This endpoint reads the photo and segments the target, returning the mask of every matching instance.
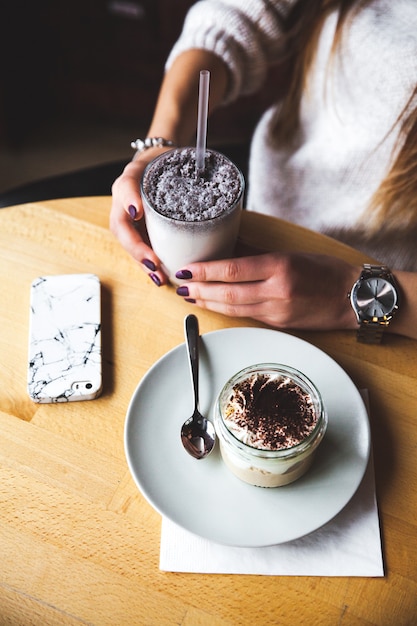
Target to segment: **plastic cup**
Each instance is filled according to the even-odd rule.
[[[174,274],[179,270],[186,269],[188,264],[194,262],[230,258],[233,254],[239,229],[245,183],[243,175],[237,166],[224,155],[212,150],[206,150],[206,167],[200,178],[195,168],[195,148],[182,148],[165,152],[149,163],[144,172],[141,183],[141,189],[146,225],[151,245],[161,261],[162,268],[172,282],[179,283]],[[189,157],[194,164],[184,168],[180,178],[177,171],[172,179],[166,174],[175,159]],[[217,162],[228,167],[230,176],[228,180],[222,181],[221,173],[212,168],[212,164]],[[165,179],[164,184],[168,188],[166,194],[156,190],[163,175]],[[215,181],[217,203],[216,207],[212,206],[212,187],[214,177]]]

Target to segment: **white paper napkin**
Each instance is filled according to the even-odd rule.
[[[280,545],[257,548],[240,548],[221,545],[197,536],[183,529],[164,517],[162,523],[160,553],[160,569],[165,571],[204,573],[276,575],[319,576],[354,576],[379,577],[384,575],[379,522],[375,491],[373,461],[371,453],[367,469],[359,489],[349,503],[334,519],[318,530],[302,538]]]

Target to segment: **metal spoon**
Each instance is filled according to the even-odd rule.
[[[199,324],[196,315],[188,315],[185,319],[185,333],[192,379],[194,392],[194,410],[193,414],[183,425],[181,431],[181,439],[184,447],[189,454],[197,459],[205,458],[212,450],[214,446],[216,437],[214,428],[211,422],[201,415],[198,408],[198,374],[199,372],[198,361]]]

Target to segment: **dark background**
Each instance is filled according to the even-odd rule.
[[[18,168],[27,169],[28,150],[39,148],[39,159],[43,159],[41,149],[54,151],[53,138],[57,141],[56,161],[59,157],[59,133],[69,128],[68,150],[78,150],[73,128],[78,129],[85,136],[90,134],[88,162],[110,160],[113,154],[105,133],[115,128],[120,135],[120,150],[116,149],[118,138],[113,134],[111,140],[115,142],[114,158],[120,158],[122,152],[130,159],[127,140],[142,136],[149,124],[163,73],[165,60],[182,27],[185,14],[194,1],[188,0],[31,0],[2,0],[0,11],[0,189],[7,188],[6,174],[9,166],[10,185],[15,183]],[[248,141],[260,114],[276,96],[269,84],[260,94],[240,100],[231,106],[215,113],[209,124],[209,143]],[[37,168],[19,173],[23,179],[36,179]],[[102,144],[103,150],[94,156],[94,141]],[[67,159],[60,168],[67,170],[72,166]],[[58,160],[51,167],[60,169]]]

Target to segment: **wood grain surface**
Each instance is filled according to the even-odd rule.
[[[377,491],[386,574],[382,579],[356,578],[284,577],[180,574],[159,571],[160,517],[140,495],[130,476],[124,455],[123,434],[127,405],[141,377],[156,360],[183,341],[183,318],[196,308],[179,298],[172,287],[157,288],[121,247],[108,229],[109,197],[58,200],[1,209],[0,220],[1,315],[0,320],[0,547],[0,625],[138,625],[227,626],[234,625],[415,626],[417,619],[417,342],[393,335],[381,346],[358,345],[352,332],[312,332],[294,333],[324,350],[344,367],[358,386],[369,389]],[[40,274],[93,272],[99,275],[103,288],[103,347],[104,389],[101,397],[95,401],[37,405],[26,394],[26,377],[30,282]],[[333,254],[358,264],[367,259],[363,255],[331,239],[269,217],[244,213],[240,245],[272,249],[295,249]],[[198,310],[201,333],[232,326],[262,326],[251,320],[230,318]]]

